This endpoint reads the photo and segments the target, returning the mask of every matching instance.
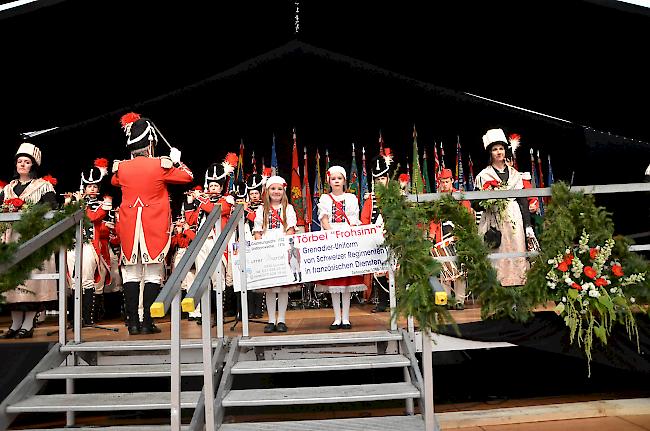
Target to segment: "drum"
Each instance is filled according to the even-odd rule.
[[[431,250],[432,257],[439,257],[456,256],[456,250],[453,236],[435,244]],[[447,262],[441,262],[442,267],[440,276],[443,281],[452,281],[462,276],[464,272],[459,269],[460,264],[456,261],[449,261]]]

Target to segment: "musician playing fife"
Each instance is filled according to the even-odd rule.
[[[171,184],[187,184],[193,180],[192,172],[180,160],[180,151],[171,147],[170,157],[154,157],[154,148],[158,141],[159,132],[152,121],[130,112],[120,119],[127,137],[127,146],[131,154],[131,160],[119,161],[114,162],[111,183],[115,186],[121,187],[122,197],[120,213],[121,263],[123,267],[123,287],[129,335],[157,333],[161,331],[154,324],[150,312],[150,308],[159,293],[164,269],[164,262],[170,247],[171,237],[171,211],[167,186]],[[144,281],[143,303],[144,309],[142,325],[140,325],[138,313],[140,283]]]
[[[464,302],[466,294],[466,278],[462,273],[459,277],[452,279],[441,276],[441,283],[450,299],[453,291],[455,299],[455,303],[450,303],[450,306],[457,309],[464,309]],[[450,235],[454,227],[453,223],[449,221],[439,221],[435,220],[430,223],[429,232],[429,239],[435,243],[434,247],[443,247],[442,241]],[[457,191],[453,186],[453,179],[452,170],[444,168],[439,176],[438,192],[443,193],[449,193]],[[470,213],[473,213],[470,202],[466,200],[460,202]]]

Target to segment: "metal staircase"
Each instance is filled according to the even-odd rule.
[[[164,379],[168,382],[171,375],[170,354],[170,344],[168,340],[139,340],[135,341],[121,341],[69,343],[65,346],[55,345],[32,372],[3,403],[5,413],[9,416],[28,413],[65,412],[69,414],[76,412],[139,412],[151,410],[169,410],[171,406],[170,391],[151,392],[150,386],[133,379]],[[181,409],[195,409],[201,396],[203,369],[201,353],[202,344],[195,340],[182,343],[183,361],[181,365],[181,376],[194,377],[196,389],[180,392]],[[114,387],[118,384],[107,384],[105,379],[122,379],[118,383],[123,386],[123,392],[92,392],[74,393],[75,383],[92,378],[91,388],[100,389],[106,386]],[[42,395],[37,393],[47,382],[65,380],[67,392]],[[143,430],[155,428],[139,426],[135,419],[133,423],[101,428],[92,427],[80,429],[102,429]],[[215,372],[219,374],[225,352],[225,344],[215,340],[213,347],[217,356],[222,358]],[[156,430],[163,430],[166,426],[155,426]],[[160,386],[166,387],[169,383],[163,382]],[[190,429],[187,425],[181,429]]]
[[[230,350],[215,401],[215,413],[217,429],[223,431],[266,430],[342,430],[398,429],[402,431],[424,430],[424,422],[420,416],[414,416],[413,400],[421,400],[422,379],[408,335],[402,332],[375,331],[369,332],[334,333],[236,338],[230,343]],[[284,406],[361,402],[404,399],[407,416],[399,416],[302,421],[232,423],[222,424],[226,409],[233,407],[258,408],[264,406]],[[232,389],[238,377],[253,374],[300,373],[327,372],[332,374],[332,383],[337,383],[337,372],[355,370],[384,369],[400,367],[403,371],[403,382],[369,383],[351,385],[311,386],[307,374],[299,380],[307,383],[303,386],[289,388],[283,387],[265,388]]]

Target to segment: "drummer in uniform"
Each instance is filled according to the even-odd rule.
[[[454,292],[455,301],[450,307],[461,310],[464,309],[464,302],[466,295],[466,276],[463,271],[459,271],[456,262],[444,262],[441,274],[441,282],[449,298]],[[429,226],[429,238],[434,244],[433,254],[437,256],[456,256],[453,232],[454,224],[450,221],[439,221],[433,220]],[[449,193],[457,191],[453,186],[453,175],[450,169],[446,168],[440,171],[438,189],[440,193]],[[473,213],[470,202],[466,200],[460,202],[470,213]]]

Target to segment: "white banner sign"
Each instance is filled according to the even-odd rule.
[[[371,225],[354,226],[347,230],[336,230],[320,231],[286,236],[276,239],[265,239],[247,242],[246,258],[247,290],[279,286],[303,282],[309,282],[340,277],[387,271],[388,252],[383,246],[383,230],[381,226]],[[241,290],[238,244],[234,244],[232,254],[234,287],[237,292]]]

